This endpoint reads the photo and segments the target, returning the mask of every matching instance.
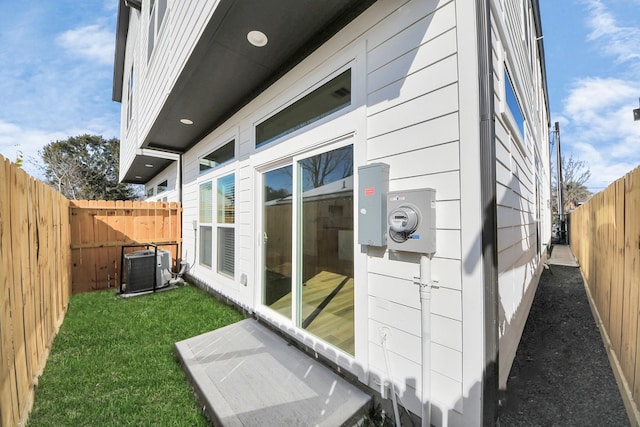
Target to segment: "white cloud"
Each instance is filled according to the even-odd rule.
[[[23,169],[31,175],[37,178],[41,178],[42,174],[37,165],[39,157],[38,151],[50,142],[67,138],[67,135],[63,132],[57,131],[51,132],[34,129],[25,129],[15,124],[0,120],[0,154],[12,161],[15,161],[21,152],[24,159]]]
[[[113,12],[117,11],[119,2],[111,0],[105,0],[103,6],[106,11]]]
[[[566,157],[573,155],[575,159],[586,162],[591,172],[591,178],[587,185],[594,192],[601,190],[640,164],[640,123],[634,122],[632,112],[634,108],[638,108],[638,96],[640,92],[640,46],[637,42],[640,38],[640,27],[620,25],[618,17],[614,12],[612,3],[606,3],[600,0],[583,0],[582,3],[587,5],[586,23],[590,31],[586,41],[598,44],[597,57],[590,59],[594,61],[607,61],[604,57],[615,57],[615,63],[604,62],[609,65],[598,75],[595,70],[592,75],[575,80],[571,86],[556,120],[561,122],[562,146],[563,152]]]
[[[564,116],[570,118],[565,124],[567,149],[576,153],[576,157],[586,161],[599,171],[592,170],[593,177],[599,179],[603,176],[609,176],[613,170],[626,173],[633,162],[640,162],[640,126],[633,121],[632,111],[637,100],[634,94],[640,93],[640,84],[613,78],[588,78],[576,82],[565,101]]]
[[[0,154],[11,161],[15,161],[19,153],[22,153],[24,160],[23,169],[31,175],[42,180],[42,172],[37,165],[40,163],[40,157],[38,153],[43,147],[51,142],[59,140],[65,140],[72,136],[77,136],[85,134],[101,135],[107,139],[117,136],[117,130],[111,127],[108,120],[97,118],[85,126],[74,126],[66,129],[48,130],[38,129],[23,127],[14,123],[4,121],[0,119]]]
[[[72,29],[61,33],[56,39],[57,43],[72,54],[78,56],[84,57],[90,60],[97,61],[102,64],[112,64],[114,56],[114,37],[113,33],[100,25],[95,24]]]
[[[589,14],[587,23],[591,31],[588,37],[589,41],[600,41],[605,54],[615,56],[617,61],[622,62],[640,59],[640,45],[638,41],[640,38],[640,27],[618,25],[617,20],[611,11],[605,6],[601,0],[587,0],[586,3],[588,8]]]
[[[630,98],[634,98],[633,93],[640,89],[640,84],[615,78],[590,77],[576,81],[565,103],[565,112],[574,118],[591,119],[591,114],[597,114],[621,103],[628,103]]]

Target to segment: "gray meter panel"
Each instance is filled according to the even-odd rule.
[[[358,168],[358,239],[358,243],[364,245],[378,246],[379,247],[386,245],[387,237],[386,210],[389,176],[389,165],[382,163],[373,163]]]
[[[436,252],[435,219],[435,189],[423,189],[389,192],[387,199],[387,214],[388,236],[387,243],[388,249],[393,250],[428,254]]]

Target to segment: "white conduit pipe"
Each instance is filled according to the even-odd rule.
[[[421,423],[422,427],[429,427],[431,418],[431,393],[430,360],[431,356],[430,351],[431,344],[430,323],[430,313],[431,291],[431,258],[427,255],[421,255],[420,262],[420,290],[421,312],[421,324],[422,340],[421,344],[422,362],[422,388],[421,392],[422,396],[421,400],[422,406]]]
[[[388,380],[391,388],[392,401],[394,413],[395,423],[396,426],[401,426],[399,412],[397,404],[396,394],[395,387],[392,376],[388,354],[387,343],[386,345],[387,338],[388,328],[384,327],[380,329],[381,342],[387,371]]]

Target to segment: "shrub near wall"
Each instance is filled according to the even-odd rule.
[[[14,426],[25,422],[33,401],[34,387],[44,367],[51,344],[65,315],[71,289],[71,266],[69,201],[49,186],[33,178],[0,155],[0,427]]]

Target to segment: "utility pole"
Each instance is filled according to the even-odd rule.
[[[557,183],[557,203],[560,227],[560,235],[564,243],[567,243],[566,238],[566,224],[564,210],[563,191],[564,185],[562,175],[562,159],[561,155],[560,132],[559,122],[555,122],[556,150],[556,161]]]

